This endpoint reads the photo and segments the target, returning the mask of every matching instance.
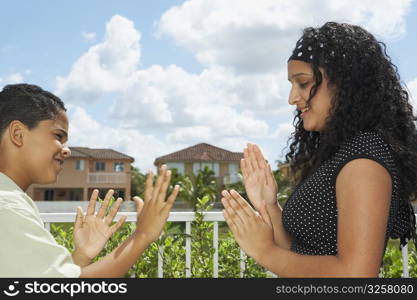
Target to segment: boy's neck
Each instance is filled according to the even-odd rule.
[[[27,189],[30,185],[31,184],[27,177],[17,174],[14,172],[8,169],[4,170],[0,168],[0,172],[1,172],[7,176],[13,181],[24,191],[28,190]]]

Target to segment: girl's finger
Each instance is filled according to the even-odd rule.
[[[255,157],[257,161],[258,166],[263,169],[266,168],[266,161],[259,146],[255,144],[253,146],[253,150]]]
[[[228,214],[226,210],[223,210],[223,215],[228,226],[232,232],[235,236],[239,233],[238,231],[238,227],[236,225],[233,221],[229,214]]]
[[[242,227],[246,222],[247,217],[240,207],[230,195],[229,193],[223,193],[223,195],[228,204],[225,208],[226,211],[230,217],[236,225]]]
[[[252,144],[248,144],[248,148],[249,160],[252,167],[254,171],[258,170],[259,168],[258,161],[257,163],[256,155],[254,151],[253,146]]]
[[[241,159],[240,161],[240,165],[242,172],[242,176],[243,174],[244,179],[248,177],[249,173],[248,175],[247,163],[245,159]]]
[[[253,173],[253,171],[254,171],[250,162],[249,152],[247,147],[245,148],[244,149],[244,155],[245,165],[247,173]]]
[[[231,190],[230,194],[231,196],[234,200],[233,200],[241,209],[246,215],[246,216],[250,217],[254,216],[255,212],[253,209],[243,197],[238,193],[234,190]]]
[[[272,223],[269,215],[266,208],[266,201],[264,200],[260,208],[259,212],[263,220],[271,227],[272,227]]]

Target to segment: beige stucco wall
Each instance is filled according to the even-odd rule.
[[[83,199],[88,200],[90,194],[87,190],[95,188],[108,189],[121,189],[125,191],[125,199],[131,199],[131,166],[129,160],[86,160],[85,167],[82,171],[76,169],[76,162],[80,158],[69,158],[64,162],[63,169],[58,176],[56,183],[45,185],[41,185],[35,184],[30,186],[26,192],[30,196],[35,200],[43,199],[43,194],[45,189],[59,189],[66,188],[64,189],[72,188],[83,189]],[[120,173],[113,171],[115,161],[116,162],[124,162],[124,172],[119,172],[126,174],[126,182],[121,184],[109,183],[88,183],[88,173]],[[95,161],[105,161],[105,171],[99,172],[95,172]],[[58,200],[72,200],[70,199],[57,199]]]

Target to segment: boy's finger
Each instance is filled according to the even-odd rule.
[[[136,210],[138,216],[140,214],[142,210],[144,205],[144,201],[138,196],[134,196],[133,199],[135,201],[136,205]]]
[[[78,229],[82,228],[83,218],[84,218],[83,213],[83,211],[81,207],[79,205],[76,210],[76,218],[74,226],[74,229]]]
[[[153,174],[152,170],[149,169],[148,172],[145,183],[145,187],[144,196],[146,202],[152,198],[153,188]]]
[[[157,199],[156,197],[158,196],[162,183],[163,180],[165,176],[166,169],[166,165],[162,165],[160,169],[160,171],[157,177],[155,185],[153,189],[152,198],[152,200]]]
[[[165,202],[166,194],[167,194],[167,190],[171,180],[171,170],[169,170],[165,172],[165,174],[161,187],[159,191],[159,195],[157,195],[158,199],[159,202],[161,203]]]
[[[112,225],[110,230],[111,230],[111,235],[113,235],[116,231],[120,229],[120,228],[125,222],[127,218],[127,216],[122,216],[116,224]]]
[[[106,194],[104,199],[99,210],[97,214],[97,217],[104,218],[106,214],[108,206],[109,206],[110,199],[111,199],[114,193],[114,190],[110,189]]]
[[[95,211],[96,203],[97,198],[99,194],[99,191],[96,189],[94,189],[92,195],[91,195],[87,211],[87,215],[89,216],[94,215]]]
[[[173,205],[180,190],[180,189],[179,185],[175,185],[173,190],[167,200],[165,206],[166,209],[170,210]]]
[[[121,204],[122,204],[123,200],[123,199],[119,197],[113,205],[110,212],[109,213],[105,218],[105,223],[108,225],[110,225],[113,221],[115,217],[116,216]]]

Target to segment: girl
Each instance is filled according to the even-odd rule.
[[[417,180],[417,135],[412,110],[406,90],[401,86],[398,73],[386,53],[384,44],[376,40],[370,33],[358,26],[329,22],[318,28],[306,28],[288,61],[288,79],[292,86],[288,102],[296,107],[296,126],[289,152],[286,156],[297,186],[282,210],[276,199],[278,187],[257,145],[248,145],[241,166],[248,196],[260,216],[234,191],[224,193],[225,218],[241,247],[266,268],[282,277],[377,277],[388,238],[399,238],[403,246],[411,236],[416,240],[414,212],[409,202],[416,198]]]

